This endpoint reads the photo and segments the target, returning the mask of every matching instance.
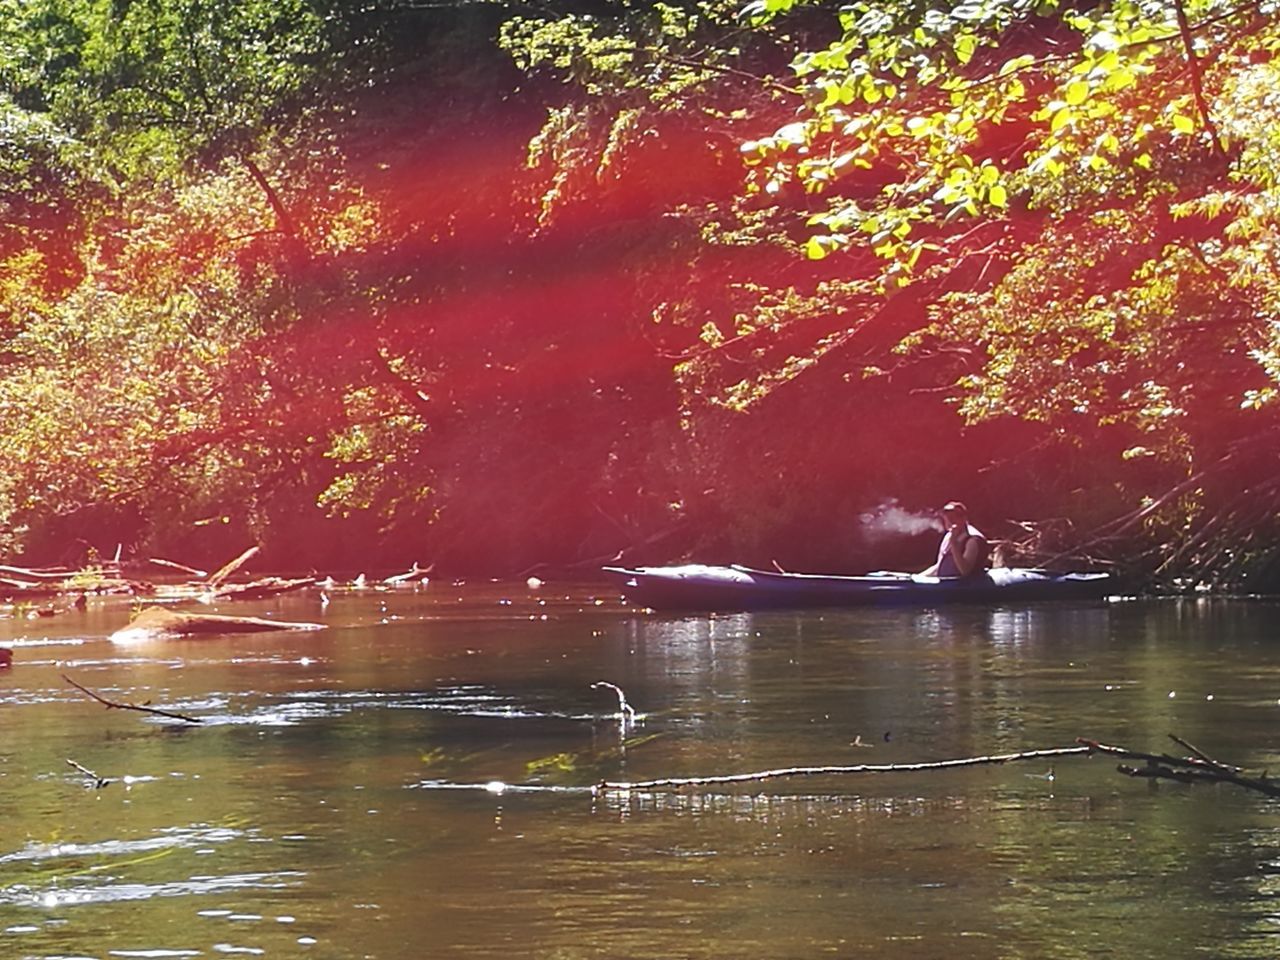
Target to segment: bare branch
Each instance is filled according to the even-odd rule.
[[[72,759],[68,758],[65,761],[71,766],[88,778],[91,782],[89,785],[96,789],[101,789],[113,781],[111,778],[102,777]]]
[[[260,547],[256,545],[247,550],[210,576],[207,582],[210,587],[216,588],[229,576],[260,551]]]
[[[624,791],[662,789],[678,789],[683,787],[743,783],[801,776],[839,776],[855,774],[920,772],[1005,763],[1077,755],[1087,755],[1095,749],[1087,744],[1073,747],[1043,749],[1007,754],[964,758],[930,762],[894,764],[862,764],[847,766],[812,766],[783,768],[739,774],[684,778],[668,778],[645,781],[625,782],[604,781],[597,785],[597,791]]]
[[[1179,738],[1171,735],[1175,742],[1194,751],[1195,757],[1179,758],[1164,754],[1150,754],[1107,745],[1082,738],[1077,741],[1097,752],[1124,758],[1145,761],[1145,766],[1137,768],[1122,764],[1117,766],[1118,771],[1128,776],[1174,780],[1180,782],[1227,782],[1271,796],[1280,796],[1280,783],[1274,783],[1264,774],[1257,778],[1243,776],[1236,768],[1211,759]]]
[[[161,558],[149,558],[149,562],[161,566],[174,569],[202,578],[208,578],[208,572],[184,565],[176,562]]]
[[[1260,777],[1245,776],[1240,769],[1215,760],[1180,738],[1170,735],[1175,742],[1192,752],[1193,757],[1181,758],[1163,754],[1152,754],[1104,744],[1091,739],[1077,738],[1077,746],[1030,750],[1013,753],[914,763],[790,767],[736,774],[681,778],[667,778],[642,781],[602,781],[592,789],[596,792],[624,792],[646,790],[677,790],[683,788],[748,783],[774,779],[804,776],[841,776],[857,774],[914,773],[1071,756],[1085,756],[1101,753],[1126,759],[1144,761],[1142,768],[1121,764],[1116,769],[1127,776],[1175,780],[1183,783],[1206,782],[1227,782],[1271,796],[1280,796],[1280,783],[1273,782],[1264,774]]]
[[[1191,27],[1188,20],[1183,0],[1174,0],[1174,7],[1185,54],[1195,102],[1202,120],[1211,137],[1214,152],[1221,156],[1226,154],[1216,125],[1209,111],[1209,107],[1204,93],[1202,74],[1198,57],[1195,53]]]
[[[101,703],[108,709],[120,709],[137,711],[192,723],[202,723],[201,719],[184,714],[138,705],[109,700],[78,683],[63,673],[61,678],[91,698]]]

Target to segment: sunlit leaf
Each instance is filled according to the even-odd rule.
[[[1065,98],[1068,105],[1078,105],[1084,103],[1089,95],[1089,85],[1086,81],[1078,80],[1067,86],[1065,93]]]

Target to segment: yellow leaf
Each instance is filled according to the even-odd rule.
[[[1185,134],[1189,134],[1193,132],[1195,128],[1193,120],[1185,115],[1177,114],[1173,118],[1173,127],[1178,133]]]
[[[1081,104],[1088,98],[1089,92],[1089,86],[1087,82],[1082,80],[1078,80],[1068,85],[1065,94],[1065,98],[1068,105],[1077,105]]]
[[[988,200],[992,205],[1003,208],[1007,205],[1007,191],[1003,186],[996,184],[989,189],[988,194]]]

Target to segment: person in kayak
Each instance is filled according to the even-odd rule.
[[[920,573],[924,576],[949,577],[964,577],[978,575],[984,572],[988,563],[989,545],[985,536],[968,522],[966,505],[957,501],[950,501],[942,509],[942,518],[946,531],[941,542],[935,563]]]

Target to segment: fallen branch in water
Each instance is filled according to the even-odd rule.
[[[670,778],[631,782],[618,782],[604,781],[597,785],[598,790],[619,791],[657,789],[678,789],[684,787],[731,784],[801,776],[834,776],[875,773],[920,772],[1075,755],[1086,755],[1093,751],[1088,745],[1034,750],[1016,753],[916,763],[846,765],[842,766],[811,766],[783,768],[739,774],[684,778]]]
[[[211,588],[202,595],[200,599],[210,602],[217,600],[254,600],[271,598],[281,594],[301,590],[317,582],[314,577],[294,579],[284,579],[276,577],[269,577],[259,580],[242,584],[224,584],[215,588]]]
[[[78,683],[63,673],[62,678],[68,683],[93,699],[101,703],[108,709],[121,709],[138,711],[193,723],[202,723],[201,719],[184,714],[153,708],[148,706],[114,701],[107,699]]]
[[[15,578],[11,582],[41,581],[39,580],[61,582],[73,576],[77,571],[64,567],[45,569],[35,569],[4,565],[0,565],[0,573],[7,576],[11,575]]]
[[[204,579],[209,576],[208,572],[179,563],[162,558],[149,558],[149,562],[156,565],[176,570]]]
[[[1116,768],[1127,776],[1170,779],[1180,782],[1227,782],[1271,796],[1280,796],[1280,783],[1271,781],[1265,773],[1257,778],[1245,776],[1241,769],[1215,760],[1172,733],[1169,737],[1193,755],[1183,758],[1163,754],[1157,755],[1104,744],[1084,738],[1077,738],[1077,746],[1031,750],[1013,753],[914,763],[872,764],[791,767],[738,774],[625,782],[603,781],[596,785],[595,791],[625,791],[671,789],[744,783],[791,777],[924,772],[1070,756],[1102,754],[1146,762],[1142,768],[1121,764]]]
[[[228,563],[208,578],[206,584],[211,589],[217,589],[228,577],[242,566],[250,559],[260,552],[260,547],[256,545],[247,549],[240,555]]]
[[[1131,777],[1157,779],[1168,779],[1183,783],[1206,782],[1230,783],[1271,796],[1280,796],[1280,783],[1271,781],[1265,771],[1260,777],[1247,777],[1241,768],[1218,762],[1176,735],[1169,734],[1170,739],[1191,752],[1192,756],[1180,758],[1165,754],[1150,754],[1102,744],[1082,738],[1077,741],[1093,751],[1132,760],[1144,760],[1144,766],[1136,767],[1125,764],[1117,764],[1117,771]]]
[[[407,572],[387,577],[382,581],[384,584],[395,585],[408,582],[430,574],[434,568],[435,564],[429,564],[426,568],[422,567],[415,561],[411,569]]]
[[[66,762],[71,766],[88,778],[92,782],[89,784],[94,789],[101,789],[113,782],[111,778],[105,778],[100,776],[93,771],[73,760],[68,758]]]
[[[636,721],[636,711],[627,701],[624,691],[615,684],[603,680],[595,682],[590,685],[592,689],[611,689],[617,697],[619,708],[618,716],[624,726],[634,725]]]

